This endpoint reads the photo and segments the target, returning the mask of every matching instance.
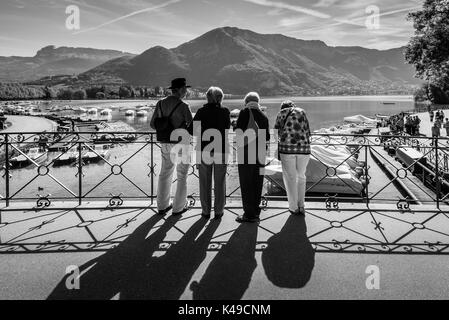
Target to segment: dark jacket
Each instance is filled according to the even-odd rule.
[[[252,108],[245,108],[240,112],[236,127],[235,129],[240,129],[244,132],[247,130],[249,121],[249,112],[252,112],[255,120],[259,128],[259,130],[264,129],[266,133],[266,142],[269,143],[270,139],[269,121],[267,117],[260,109]],[[249,162],[248,161],[248,147],[245,147],[244,153],[245,155],[245,163]],[[259,152],[258,148],[259,142],[257,139],[257,152]],[[260,165],[265,165],[265,163],[258,163]]]
[[[201,138],[205,132],[209,129],[216,129],[220,132],[222,139],[222,153],[228,151],[226,147],[228,140],[226,129],[230,129],[231,124],[230,121],[230,112],[227,108],[222,106],[218,104],[210,104],[208,103],[198,110],[193,119],[193,121],[188,128],[190,135],[197,134],[193,132],[193,128],[194,122],[201,122]],[[201,151],[203,151],[205,147],[215,141],[201,141]]]

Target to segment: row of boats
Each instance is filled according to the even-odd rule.
[[[99,114],[101,116],[111,116],[113,111],[114,107],[107,108],[101,109],[94,107],[90,108],[76,107],[64,106],[62,107],[58,106],[54,106],[49,112],[56,112],[71,111],[77,114],[82,114],[95,115]],[[142,117],[146,117],[149,113],[154,107],[155,106],[151,105],[146,106],[138,106],[134,108],[125,108],[125,115],[129,117],[135,117],[133,116]],[[119,108],[119,112],[123,112],[123,108]]]
[[[23,115],[30,115],[34,113],[38,113],[41,112],[40,103],[41,102],[31,102],[27,101],[25,102],[4,102],[0,104],[0,113],[6,114]]]
[[[38,147],[29,148],[29,151],[24,154],[15,157],[10,160],[10,169],[18,169],[25,168],[33,164],[41,165],[49,159],[50,154],[47,150],[43,150]],[[93,163],[97,163],[109,157],[109,152],[105,145],[93,145],[81,151],[81,159],[84,164]],[[74,149],[58,155],[53,159],[53,166],[57,167],[60,166],[69,165],[78,163],[80,154],[78,149]]]
[[[93,107],[89,108],[85,108],[80,106],[62,105],[56,105],[49,107],[41,101],[31,102],[26,101],[22,102],[5,102],[0,104],[0,112],[2,113],[18,115],[27,115],[40,114],[46,112],[52,114],[67,113],[71,113],[79,115],[99,115],[103,117],[110,117],[115,107],[113,106],[102,108]],[[155,107],[154,105],[140,105],[135,107],[118,108],[119,112],[125,111],[125,115],[128,117],[147,117],[149,114]]]

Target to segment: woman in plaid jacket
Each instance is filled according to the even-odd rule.
[[[282,163],[283,174],[283,178],[286,189],[289,202],[289,209],[292,214],[305,214],[306,171],[310,158],[311,151],[310,142],[310,129],[308,120],[305,111],[297,106],[291,101],[284,101],[281,105],[281,110],[278,115],[276,120],[275,129],[279,129],[279,149],[280,159]]]

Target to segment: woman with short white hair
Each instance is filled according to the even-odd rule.
[[[236,130],[240,129],[238,132],[245,134],[248,130],[254,130],[248,134],[252,134],[257,138],[253,141],[243,146],[238,145],[238,148],[243,151],[243,158],[238,158],[238,169],[241,189],[241,193],[244,213],[235,220],[240,223],[256,223],[260,221],[260,216],[261,212],[260,205],[264,179],[263,168],[265,165],[265,159],[261,159],[260,155],[266,155],[265,150],[259,151],[259,139],[265,139],[265,142],[269,142],[270,138],[269,127],[269,121],[266,115],[262,111],[260,105],[260,97],[258,93],[254,92],[250,92],[244,98],[245,107],[240,113],[237,121]],[[260,135],[265,129],[265,136]],[[254,151],[257,154],[249,154]]]
[[[210,87],[207,92],[206,95],[208,103],[222,104],[224,94],[221,88],[217,87]]]
[[[258,93],[256,92],[249,92],[245,97],[244,101],[246,106],[251,102],[259,103],[260,101],[260,97]]]
[[[219,130],[221,141],[203,141],[197,143],[197,147],[201,152],[201,158],[198,162],[199,179],[200,187],[200,197],[202,209],[202,215],[205,219],[210,217],[212,208],[212,176],[214,181],[214,213],[215,219],[219,219],[223,217],[226,197],[226,188],[227,154],[229,150],[227,144],[227,130],[231,127],[230,118],[230,112],[227,108],[222,106],[222,103],[224,95],[222,90],[218,87],[210,87],[206,93],[207,103],[201,108],[197,112],[189,129],[190,134],[200,135],[201,138],[205,132],[211,129]],[[204,149],[213,142],[214,146],[221,146],[220,150],[212,149],[206,152]],[[201,132],[194,132],[194,123],[201,123]]]

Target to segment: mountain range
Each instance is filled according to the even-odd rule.
[[[86,48],[79,48],[47,46],[38,51],[34,57],[20,57],[16,56],[8,57],[0,57],[0,81],[15,81],[19,82],[36,80],[44,77],[58,75],[68,75],[79,74],[91,69],[108,61],[120,57],[132,57],[133,55],[128,53],[112,50],[105,50]]]
[[[239,94],[253,90],[257,90],[264,94],[298,93],[307,90],[316,90],[346,87],[363,87],[368,88],[379,85],[386,88],[394,84],[407,86],[420,83],[413,77],[415,69],[404,61],[403,48],[384,50],[369,49],[361,47],[331,47],[320,41],[302,40],[278,34],[261,34],[233,27],[225,27],[212,30],[199,37],[172,49],[156,46],[149,49],[138,56],[114,51],[100,51],[92,49],[76,49],[47,47],[38,52],[34,59],[44,56],[58,56],[62,59],[51,60],[36,67],[23,68],[21,75],[36,78],[44,73],[70,74],[80,70],[78,77],[79,83],[91,83],[118,82],[132,85],[163,86],[169,84],[172,78],[186,77],[191,85],[198,88],[206,88],[211,85],[218,85],[227,92]],[[0,57],[0,73],[5,67],[3,61]],[[93,50],[90,55],[87,50]]]

